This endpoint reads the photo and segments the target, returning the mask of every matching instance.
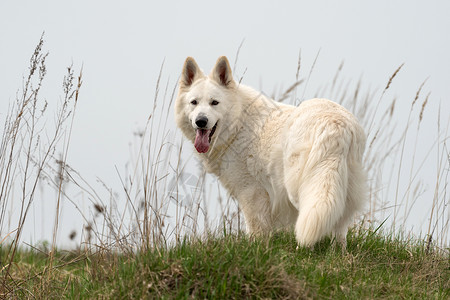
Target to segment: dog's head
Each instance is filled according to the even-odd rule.
[[[232,77],[231,69],[227,57],[223,56],[218,59],[214,68],[209,76],[204,75],[193,58],[188,57],[184,64],[180,81],[179,91],[175,105],[175,109],[177,124],[186,136],[193,142],[196,149],[199,153],[206,153],[212,146],[221,144],[227,140],[231,132],[230,130],[233,126],[239,116],[240,103],[236,98],[236,84]]]

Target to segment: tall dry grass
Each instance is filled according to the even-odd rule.
[[[42,35],[29,61],[28,75],[23,79],[22,89],[17,93],[15,101],[10,104],[5,121],[0,150],[0,216],[1,276],[0,295],[6,295],[11,289],[7,282],[14,272],[12,263],[19,248],[25,223],[29,221],[29,215],[32,204],[36,201],[38,185],[43,181],[44,174],[59,152],[62,158],[58,160],[57,185],[57,202],[54,221],[53,238],[48,262],[49,266],[48,271],[52,272],[53,256],[56,245],[56,238],[59,225],[59,211],[63,193],[62,184],[70,141],[71,127],[81,84],[81,73],[77,80],[74,75],[73,67],[69,66],[62,83],[63,94],[54,118],[55,122],[52,127],[46,123],[48,102],[39,95],[47,73],[46,60],[49,54],[43,50],[44,40]],[[13,212],[7,210],[14,205],[19,205],[19,212],[17,216],[13,216]]]

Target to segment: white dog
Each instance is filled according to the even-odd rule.
[[[345,240],[348,228],[356,212],[362,208],[366,198],[366,176],[362,163],[366,138],[363,130],[354,116],[340,105],[325,99],[306,100],[297,107],[276,102],[256,91],[233,80],[229,63],[226,57],[220,57],[209,77],[204,75],[193,58],[187,57],[183,69],[175,109],[177,124],[187,138],[192,141],[206,170],[217,175],[220,181],[239,204],[244,214],[248,233],[256,234],[295,224],[295,234],[299,245],[311,246],[330,233],[345,247]]]

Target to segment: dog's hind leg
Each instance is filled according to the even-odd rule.
[[[345,253],[347,244],[346,238],[348,230],[349,223],[351,220],[351,215],[350,217],[346,210],[343,216],[337,223],[332,230],[333,245],[332,243],[333,248],[338,244],[339,244],[341,248],[343,253]]]
[[[361,163],[363,147],[359,152],[352,152],[352,147],[350,151],[348,160],[348,183],[346,203],[344,213],[340,220],[336,224],[333,229],[333,235],[336,241],[341,244],[343,250],[345,250],[346,244],[346,238],[349,226],[351,225],[353,218],[357,212],[361,210],[366,201],[367,195],[366,193],[367,189],[367,175]]]

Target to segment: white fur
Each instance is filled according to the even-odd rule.
[[[211,129],[217,123],[217,128],[211,139],[210,148],[205,154],[197,153],[208,172],[214,173],[229,192],[238,202],[244,214],[248,233],[256,234],[295,224],[296,239],[300,245],[311,246],[327,235],[332,234],[344,245],[348,228],[356,212],[361,209],[366,199],[366,177],[362,162],[366,138],[363,130],[354,116],[340,105],[325,99],[314,99],[305,101],[297,107],[275,102],[249,87],[239,84],[233,80],[227,57],[220,57],[210,76],[205,76],[192,58],[187,58],[183,70],[175,106],[177,124],[188,139],[194,142],[196,129],[195,118],[201,113],[208,118],[207,128]],[[211,99],[217,100],[219,105],[211,105]],[[193,99],[197,101],[196,105],[190,104]]]

